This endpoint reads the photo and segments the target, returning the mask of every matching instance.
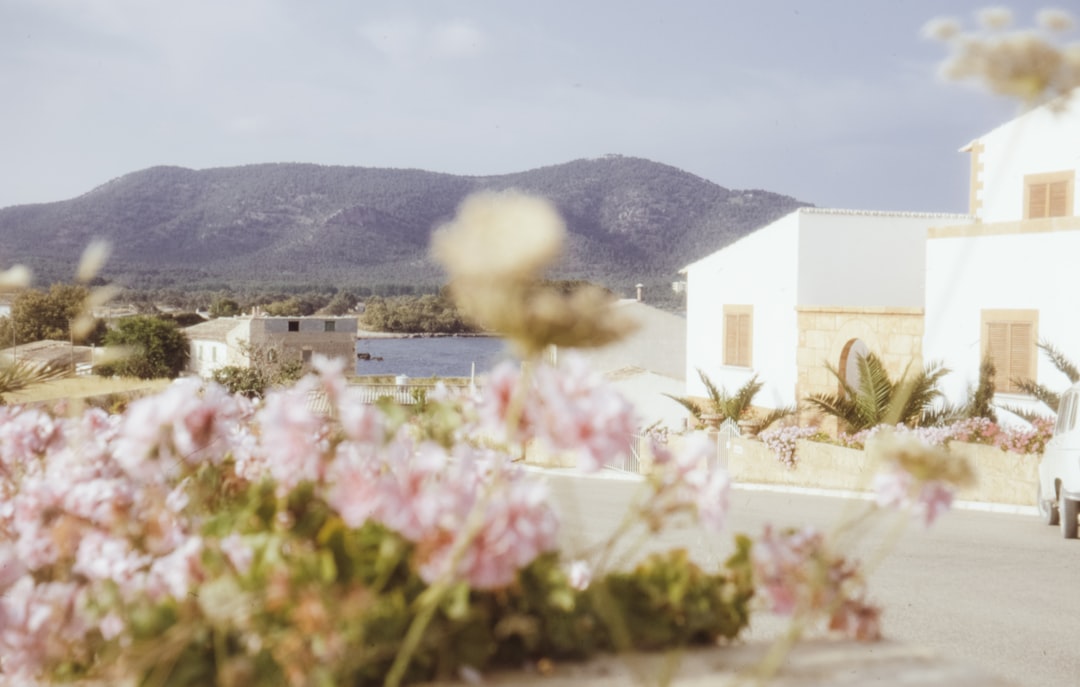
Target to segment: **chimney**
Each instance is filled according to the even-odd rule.
[[[636,286],[636,299],[639,303],[643,301],[643,291],[644,285],[639,282]]]

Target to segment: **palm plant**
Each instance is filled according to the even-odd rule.
[[[996,423],[998,419],[993,404],[996,368],[987,354],[981,361],[977,385],[968,388],[966,400],[959,404],[944,403],[928,410],[920,423],[926,426],[944,426],[962,420],[982,417]]]
[[[664,394],[686,408],[699,423],[704,422],[706,416],[710,414],[715,421],[722,422],[728,418],[738,421],[747,419],[751,412],[753,399],[764,385],[756,373],[733,394],[729,394],[725,388],[718,386],[699,368],[698,374],[706,390],[708,399],[705,405],[692,398]],[[784,407],[771,410],[761,417],[749,420],[749,431],[754,435],[775,422],[794,413],[795,407]]]
[[[42,364],[26,361],[17,361],[8,363],[0,363],[0,405],[4,404],[4,394],[20,391],[28,387],[69,376],[71,372],[70,366],[62,362],[54,361]]]
[[[1080,379],[1080,368],[1049,341],[1042,340],[1037,343],[1037,347],[1044,353],[1054,367],[1068,378],[1071,384],[1077,383]],[[1046,405],[1056,414],[1060,403],[1061,394],[1032,379],[1020,379],[1014,378],[1012,381],[1021,392],[1032,396]],[[1006,410],[1019,414],[1027,420],[1027,413],[1010,407]]]
[[[906,373],[897,382],[891,379],[882,362],[875,354],[870,353],[857,359],[859,375],[858,386],[853,388],[831,364],[826,366],[839,382],[840,392],[833,394],[812,394],[805,399],[809,404],[827,415],[836,417],[847,430],[855,432],[882,424],[902,423],[911,426],[923,424],[941,393],[937,388],[938,381],[950,371],[937,363],[928,364],[916,374],[909,377]]]

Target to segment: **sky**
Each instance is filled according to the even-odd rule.
[[[959,147],[1017,115],[1017,106],[966,85],[942,82],[936,75],[947,48],[919,36],[922,25],[938,15],[956,16],[968,27],[984,2],[915,0],[427,0],[0,0],[0,206],[70,199],[123,174],[158,165],[206,168],[270,162],[408,168],[472,175],[502,174],[610,154],[643,157],[680,168],[730,189],[767,189],[825,208],[966,212],[969,162]],[[1029,25],[1038,4],[1013,2],[1018,21]]]

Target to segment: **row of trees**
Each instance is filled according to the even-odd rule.
[[[428,294],[421,296],[405,296],[387,299],[376,297],[369,299],[365,304],[365,309],[360,321],[362,326],[370,330],[409,333],[415,332],[434,333],[466,333],[475,332],[476,328],[462,317],[453,303],[445,294],[435,295]]]

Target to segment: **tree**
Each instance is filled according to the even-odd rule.
[[[213,301],[209,309],[209,313],[212,318],[227,317],[231,317],[240,314],[240,306],[238,302],[230,298],[220,297]]]
[[[144,379],[177,377],[186,367],[190,353],[189,340],[173,321],[151,316],[135,316],[120,320],[114,328],[108,332],[105,338],[105,346],[130,347],[130,353],[118,361],[97,366],[95,371],[102,375],[134,376]]]
[[[278,348],[265,346],[245,345],[244,352],[249,362],[248,366],[229,365],[216,369],[213,374],[214,381],[222,385],[232,393],[240,394],[250,398],[261,398],[270,387],[287,385],[298,380],[304,374],[304,365],[301,360],[294,358],[286,358]]]
[[[68,340],[70,336],[70,326],[87,308],[88,289],[81,285],[65,284],[53,284],[48,291],[30,290],[21,292],[12,302],[10,315],[7,319],[7,327],[0,333],[1,345],[7,345],[13,340],[19,344],[43,340]],[[106,330],[104,323],[98,320],[90,334],[75,343],[101,343]]]
[[[757,374],[753,375],[748,381],[733,394],[729,394],[726,389],[717,386],[702,370],[698,369],[698,375],[706,389],[708,400],[706,405],[702,406],[699,401],[688,397],[677,397],[669,394],[665,394],[688,409],[698,422],[702,422],[705,415],[714,415],[720,423],[729,418],[737,421],[750,419],[753,399],[764,386],[764,382],[758,380]],[[750,434],[756,434],[765,430],[768,426],[785,417],[792,415],[796,409],[792,407],[786,407],[771,410],[761,417],[754,419],[750,422]]]
[[[836,417],[848,431],[856,432],[882,424],[902,423],[911,426],[925,424],[937,399],[942,395],[936,385],[949,370],[936,363],[930,363],[910,378],[906,374],[898,381],[893,382],[879,358],[871,352],[857,359],[859,375],[858,386],[853,388],[832,365],[826,366],[840,384],[841,390],[835,394],[814,394],[805,399],[809,404],[827,415]]]
[[[324,308],[323,312],[330,315],[344,315],[357,305],[358,300],[357,296],[349,292],[342,291],[337,293]]]

